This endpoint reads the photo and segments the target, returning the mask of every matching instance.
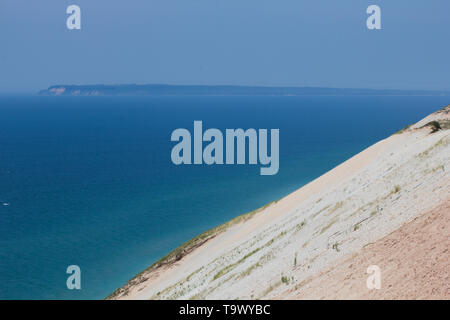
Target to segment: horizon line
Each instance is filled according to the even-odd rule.
[[[28,96],[39,95],[43,92],[52,88],[59,87],[93,87],[97,86],[108,87],[129,87],[133,86],[140,87],[150,86],[173,87],[195,87],[216,88],[220,87],[225,88],[241,88],[280,89],[284,88],[291,89],[320,89],[343,90],[350,90],[385,91],[407,92],[440,93],[450,94],[450,89],[410,89],[388,88],[353,87],[316,86],[310,86],[306,85],[302,86],[288,85],[252,85],[230,84],[178,84],[156,83],[146,83],[142,84],[134,83],[126,83],[106,84],[98,83],[94,84],[54,84],[42,89],[35,90],[15,91],[16,90],[8,91],[0,91],[0,95],[24,95]]]

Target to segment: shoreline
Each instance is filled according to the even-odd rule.
[[[416,208],[404,216],[398,217],[397,199],[393,200],[395,196],[409,198],[416,190],[404,195],[403,189],[408,182],[399,174],[393,176],[403,183],[393,186],[391,191],[379,199],[385,185],[381,185],[370,196],[376,199],[362,204],[353,215],[359,215],[371,210],[365,208],[377,200],[378,212],[355,223],[352,215],[345,218],[353,223],[343,221],[341,216],[346,215],[345,210],[351,210],[362,199],[350,197],[338,187],[353,188],[355,193],[371,189],[364,182],[364,176],[369,175],[379,185],[376,175],[381,174],[392,175],[392,169],[385,163],[390,161],[399,167],[408,165],[403,157],[416,157],[427,150],[444,139],[448,146],[448,131],[444,129],[430,136],[426,124],[437,119],[448,125],[449,106],[434,113],[412,126],[374,144],[326,173],[285,197],[209,230],[186,242],[144,270],[110,295],[105,299],[164,299],[191,298],[195,299],[214,298],[234,298],[234,292],[246,293],[248,299],[277,297],[286,290],[283,279],[297,285],[306,278],[326,269],[344,256],[358,251],[366,244],[379,239],[396,230],[419,215],[423,211],[431,209],[434,199],[437,206],[439,198],[423,200],[420,207]],[[252,288],[249,284],[262,278],[266,280],[265,288]],[[348,226],[361,230],[358,238],[353,239]],[[269,279],[265,275],[279,274],[281,268],[281,282]],[[393,162],[391,158],[403,145],[408,145]],[[425,163],[410,160],[412,166],[419,166]],[[288,269],[284,266],[290,260],[296,264]],[[414,139],[422,142],[420,148],[413,145]],[[380,203],[387,205],[384,212],[379,211]],[[296,244],[297,239],[304,243],[300,250]],[[302,266],[302,274],[298,275],[298,264]],[[276,245],[285,252],[277,254]],[[401,204],[406,209],[409,205],[407,200]],[[442,182],[446,187],[449,182],[446,177]],[[390,210],[389,206],[394,207],[394,212],[384,213]],[[296,234],[303,232],[307,233],[301,237]],[[352,199],[348,205],[346,198]],[[444,203],[450,199],[444,197]],[[310,242],[316,242],[312,248]],[[313,220],[323,219],[318,223]],[[423,187],[421,191],[429,190]]]
[[[199,247],[203,245],[208,241],[214,238],[224,232],[229,228],[237,224],[242,223],[252,218],[257,213],[262,211],[266,208],[279,201],[284,198],[270,202],[259,208],[236,217],[220,225],[205,231],[197,236],[183,243],[158,260],[142,271],[137,274],[132,278],[123,286],[117,289],[104,299],[111,299],[115,296],[123,293],[124,288],[138,284],[142,281],[141,276],[146,273],[156,271],[160,268],[169,267]]]

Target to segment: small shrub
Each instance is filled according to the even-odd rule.
[[[337,242],[332,245],[332,249],[336,250],[337,252],[341,251],[339,249],[339,243]]]
[[[426,127],[428,126],[431,127],[431,133],[434,133],[442,129],[439,123],[440,122],[434,121],[432,121],[423,126]]]
[[[301,230],[306,224],[306,221],[305,220],[303,221],[297,225],[296,230],[297,228],[297,231]]]

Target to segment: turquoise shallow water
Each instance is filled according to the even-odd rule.
[[[10,205],[0,205],[0,299],[101,299],[172,249],[203,231],[288,194],[370,145],[447,104],[447,97],[0,97],[0,202]],[[259,166],[174,166],[170,160],[170,133],[177,128],[192,128],[194,120],[202,120],[204,128],[280,128],[280,172],[274,176],[259,176]],[[82,290],[66,289],[66,267],[73,264],[80,265],[82,272]]]

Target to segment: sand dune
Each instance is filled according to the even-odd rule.
[[[449,255],[450,241],[450,200],[421,215],[385,237],[373,243],[369,244],[360,251],[343,260],[328,270],[305,280],[294,288],[288,290],[276,298],[289,299],[448,299],[450,295],[450,281],[449,277],[450,263]],[[367,266],[378,265],[381,272],[381,286],[379,290],[368,290],[366,285],[367,273]]]
[[[449,298],[448,261],[448,244],[450,189],[450,138],[449,134],[450,106],[433,114],[407,129],[375,144],[297,191],[257,212],[211,231],[187,244],[175,253],[137,276],[108,298],[114,299],[245,299],[268,298]],[[363,273],[370,264],[378,264],[385,278],[382,289],[370,292],[365,285],[367,275]],[[432,130],[436,124],[426,125],[437,120],[442,130]],[[426,265],[427,257],[433,257],[433,262]],[[422,292],[420,287],[429,284]]]

